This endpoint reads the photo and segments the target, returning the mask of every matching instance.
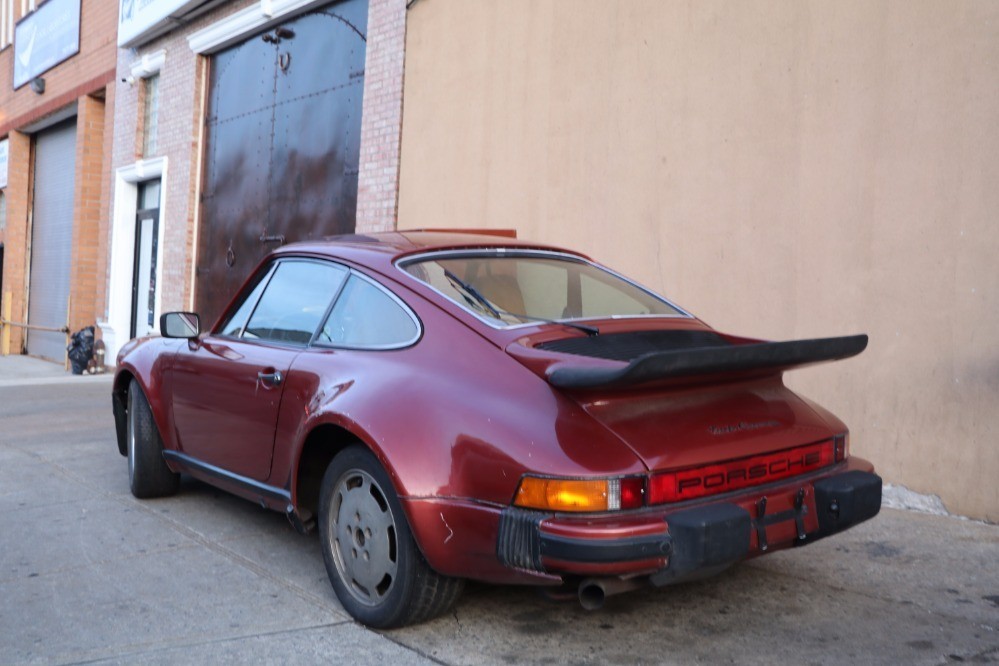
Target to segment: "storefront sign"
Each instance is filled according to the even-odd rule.
[[[9,139],[5,139],[0,142],[0,189],[7,187],[8,173],[9,149]]]
[[[118,43],[119,47],[134,47],[166,31],[176,24],[177,19],[207,0],[119,0],[119,14]]]
[[[21,20],[16,26],[14,40],[14,89],[18,88],[80,51],[80,0],[49,0]]]

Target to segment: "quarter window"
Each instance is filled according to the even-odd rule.
[[[348,271],[344,268],[330,264],[308,261],[284,261],[279,263],[272,277],[266,286],[242,334],[244,338],[256,338],[298,344],[308,344],[327,310],[330,302],[342,284]],[[233,318],[234,323],[240,314],[242,307]],[[252,292],[246,303],[254,301]]]
[[[403,346],[412,342],[418,337],[418,327],[412,316],[388,294],[365,279],[352,274],[317,337],[317,343],[357,348],[382,349]]]

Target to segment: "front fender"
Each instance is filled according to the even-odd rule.
[[[154,420],[167,448],[171,448],[172,436],[169,428],[168,371],[178,347],[183,341],[151,336],[130,341],[123,348],[118,358],[112,392],[112,404],[119,450],[122,455],[127,455],[127,392],[131,381],[137,381],[149,403]]]

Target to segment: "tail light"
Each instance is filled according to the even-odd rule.
[[[579,479],[542,477],[527,475],[522,478],[514,498],[514,506],[556,512],[602,512],[624,510],[695,499],[748,488],[812,472],[845,459],[848,451],[848,433],[843,433],[823,442],[796,447],[772,453],[748,457],[715,464],[642,476]]]
[[[521,481],[513,503],[519,507],[561,512],[599,512],[638,508],[643,505],[643,477],[635,477],[596,479],[571,479],[525,476]]]
[[[849,437],[849,433],[841,433],[843,434],[837,435],[833,438],[834,448],[834,456],[836,462],[842,462],[846,457],[848,451]]]
[[[650,477],[649,488],[649,504],[658,504],[682,501],[742,489],[775,481],[820,469],[835,462],[833,441],[828,440],[821,443],[808,445],[773,453],[735,460],[723,463],[682,470],[656,474]]]

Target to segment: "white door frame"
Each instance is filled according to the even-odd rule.
[[[115,170],[113,213],[110,249],[108,305],[107,320],[98,322],[105,346],[105,358],[108,365],[114,364],[119,350],[128,340],[132,316],[132,291],[134,275],[136,216],[138,209],[138,187],[141,182],[157,179],[161,181],[160,192],[158,241],[157,245],[155,314],[161,313],[162,258],[166,220],[168,161],[165,156],[141,161]]]

